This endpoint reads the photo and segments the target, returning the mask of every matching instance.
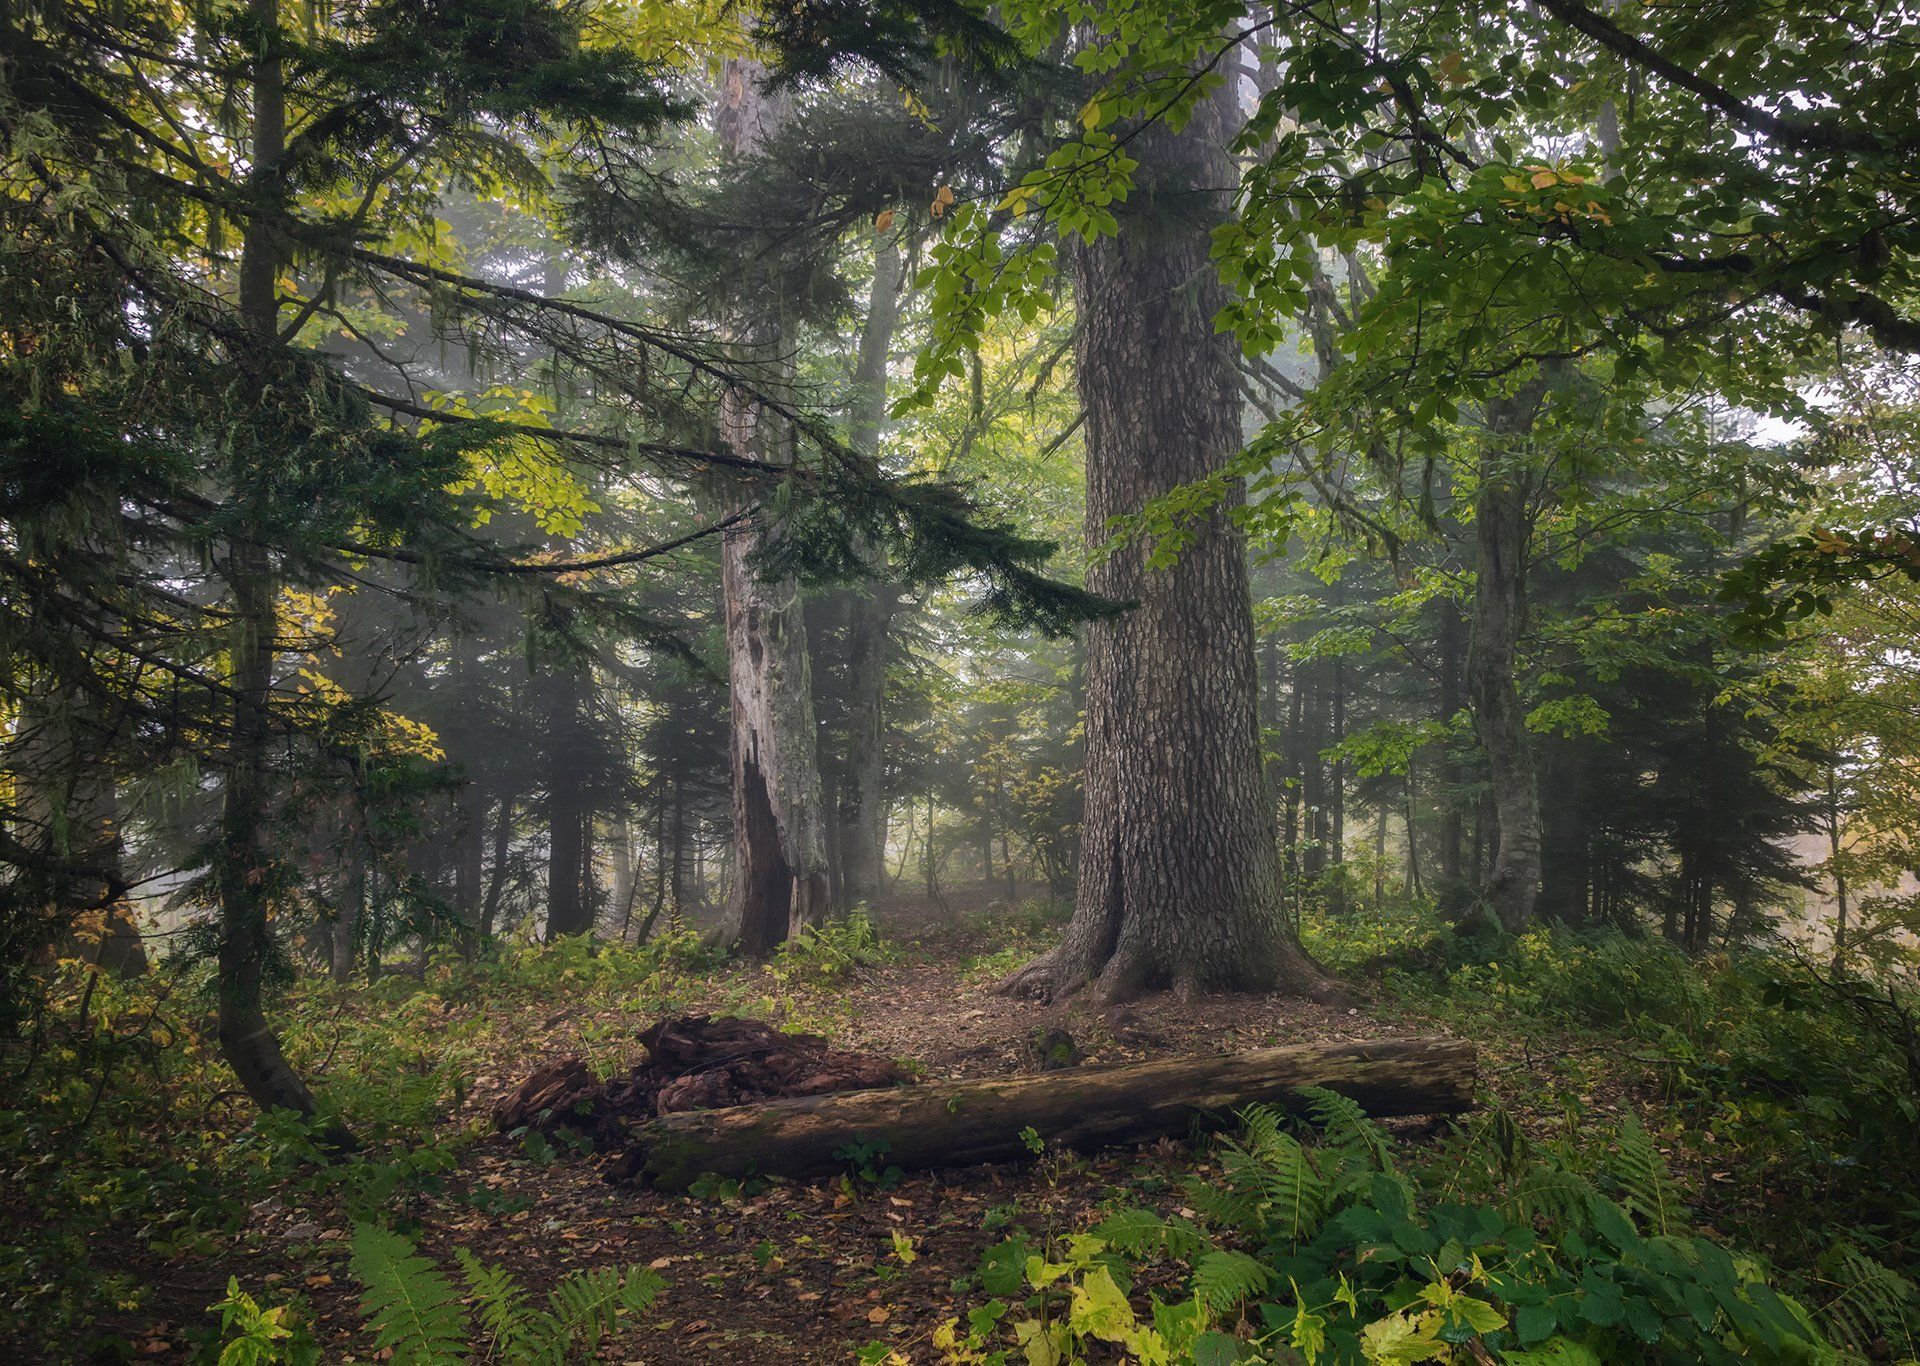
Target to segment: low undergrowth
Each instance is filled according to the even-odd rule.
[[[1492,1111],[1450,1140],[1398,1145],[1324,1096],[1312,1132],[1260,1111],[1231,1145],[1191,1159],[1195,1183],[1170,1206],[1148,1191],[1095,1225],[1022,1233],[989,1261],[973,1312],[917,1349],[956,1362],[1108,1360],[1710,1360],[1914,1357],[1914,1278],[1920,1270],[1920,1116],[1907,993],[1841,978],[1780,952],[1688,958],[1654,942],[1550,930],[1511,940],[1457,938],[1418,908],[1309,918],[1304,930],[1313,951],[1347,975],[1375,983],[1378,1013],[1447,1027],[1482,1042]],[[274,1010],[289,1055],[362,1142],[350,1157],[323,1162],[312,1124],[253,1114],[215,1054],[205,968],[169,967],[127,983],[69,967],[51,980],[43,1009],[0,1060],[9,1100],[0,1114],[1,1338],[57,1346],[53,1358],[152,1354],[139,1326],[163,1317],[207,1361],[306,1361],[301,1280],[329,1272],[293,1235],[318,1225],[387,1229],[467,1300],[474,1294],[442,1222],[450,1205],[482,1220],[513,1206],[514,1192],[457,1180],[486,1124],[473,1089],[516,1079],[532,1051],[579,1051],[603,1071],[630,1062],[635,1021],[705,1007],[838,1034],[863,983],[911,953],[859,918],[808,937],[765,973],[724,961],[689,932],[667,932],[643,948],[573,941],[515,947],[469,962],[449,953],[344,989],[314,981],[289,988]],[[1058,914],[1039,906],[917,952],[958,967],[974,988],[1042,948]],[[228,1272],[247,1265],[287,1268],[273,1284]],[[532,1172],[565,1153],[511,1153]],[[200,1299],[167,1301],[163,1287],[198,1284]],[[998,1217],[1012,1231],[1034,1216],[1015,1204]],[[926,1231],[902,1214],[898,1231],[909,1247]],[[558,1312],[548,1299],[528,1297],[527,1313]]]
[[[1388,1003],[1409,1017],[1438,1022],[1487,1044],[1490,1082],[1532,1133],[1550,1134],[1573,1148],[1598,1146],[1623,1115],[1643,1123],[1707,1225],[1739,1244],[1763,1249],[1811,1304],[1847,1304],[1869,1263],[1908,1283],[1920,1277],[1920,1000],[1910,975],[1867,980],[1838,974],[1780,944],[1691,958],[1662,941],[1548,927],[1516,939],[1458,935],[1430,911],[1399,909],[1310,920],[1306,938],[1328,962],[1374,976]]]
[[[1405,1154],[1346,1097],[1309,1090],[1306,1125],[1264,1106],[1245,1111],[1240,1129],[1187,1184],[1178,1213],[1123,1206],[1087,1230],[1035,1243],[1020,1235],[987,1252],[980,1275],[985,1300],[935,1333],[931,1344],[948,1363],[996,1364],[1017,1358],[1043,1366],[1109,1359],[1114,1352],[1144,1363],[1493,1361],[1533,1363],[1796,1361],[1913,1357],[1920,1328],[1920,1293],[1851,1244],[1837,1258],[1843,1292],[1815,1311],[1779,1288],[1763,1258],[1728,1246],[1691,1225],[1681,1192],[1651,1137],[1629,1117],[1599,1145],[1539,1144],[1496,1110],[1436,1152]]]
[[[206,966],[169,966],[124,982],[68,963],[49,981],[39,1016],[0,1060],[9,1100],[0,1117],[0,1210],[10,1225],[0,1245],[0,1340],[62,1345],[74,1357],[133,1355],[140,1335],[123,1329],[178,1308],[155,1302],[155,1280],[269,1246],[260,1228],[264,1211],[309,1209],[408,1228],[422,1202],[441,1193],[467,1146],[491,1128],[466,1105],[475,1074],[494,1059],[523,1057],[513,1039],[544,1039],[556,1002],[564,1003],[583,1052],[630,1053],[633,1017],[675,1012],[712,988],[711,976],[723,961],[689,933],[672,933],[641,948],[573,941],[520,947],[470,962],[446,951],[409,970],[340,988],[320,980],[297,983],[278,1002],[274,1017],[289,1058],[315,1085],[325,1110],[309,1122],[283,1111],[260,1117],[237,1089],[217,1054]],[[299,1316],[232,1294],[186,1334],[209,1344],[221,1336],[279,1341]],[[335,1117],[348,1123],[361,1147],[343,1159],[322,1153],[317,1138]],[[750,1014],[768,1003],[742,989],[733,1008]],[[618,1014],[619,1027],[603,1026],[599,1013]]]

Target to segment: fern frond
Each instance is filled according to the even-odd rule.
[[[1676,1231],[1683,1221],[1678,1188],[1662,1155],[1634,1116],[1630,1112],[1620,1126],[1616,1152],[1609,1164],[1609,1171],[1621,1188],[1623,1205],[1644,1219],[1653,1232],[1663,1235]]]
[[[1241,1126],[1240,1141],[1247,1147],[1256,1151],[1262,1150],[1285,1135],[1288,1120],[1284,1112],[1275,1107],[1262,1104],[1252,1104],[1242,1109],[1238,1115]]]
[[[1501,1212],[1516,1222],[1527,1223],[1542,1217],[1555,1224],[1573,1226],[1585,1220],[1588,1199],[1594,1192],[1591,1183],[1578,1174],[1560,1167],[1543,1167],[1526,1175],[1514,1184],[1500,1203]]]
[[[1283,1237],[1296,1246],[1316,1232],[1324,1216],[1329,1192],[1304,1147],[1288,1134],[1274,1132],[1258,1148],[1227,1144],[1222,1154],[1223,1171],[1230,1190],[1252,1195],[1265,1213],[1263,1234]]]
[[[1113,1250],[1125,1256],[1139,1258],[1154,1257],[1187,1260],[1207,1249],[1211,1244],[1203,1230],[1185,1218],[1163,1218],[1149,1210],[1135,1207],[1115,1211],[1090,1231]]]
[[[1188,1203],[1210,1226],[1258,1235],[1264,1224],[1257,1193],[1251,1191],[1233,1190],[1215,1186],[1198,1177],[1190,1177],[1184,1185]]]
[[[608,1267],[568,1274],[549,1295],[550,1312],[566,1337],[580,1343],[587,1354],[591,1354],[602,1339],[616,1331],[621,1312],[637,1317],[646,1311],[665,1285],[663,1278],[643,1267]]]
[[[357,1225],[352,1240],[351,1269],[364,1288],[360,1307],[376,1330],[375,1351],[392,1350],[392,1360],[400,1366],[437,1366],[464,1361],[468,1348],[468,1319],[455,1286],[402,1235],[376,1225]]]
[[[1193,1294],[1211,1314],[1218,1315],[1265,1291],[1273,1283],[1274,1273],[1268,1266],[1241,1251],[1215,1250],[1205,1254],[1195,1264],[1192,1283]]]
[[[550,1328],[539,1321],[546,1317],[530,1307],[524,1290],[512,1276],[501,1268],[485,1265],[469,1250],[461,1247],[455,1254],[472,1300],[484,1347],[491,1359],[540,1366],[557,1358]]]
[[[1321,1130],[1323,1144],[1345,1156],[1363,1162],[1372,1170],[1391,1173],[1394,1169],[1388,1136],[1367,1115],[1359,1104],[1343,1094],[1322,1087],[1303,1087],[1298,1089],[1315,1123]]]
[[[1820,1309],[1817,1316],[1835,1342],[1863,1355],[1869,1354],[1873,1344],[1882,1339],[1894,1348],[1893,1356],[1904,1360],[1920,1356],[1920,1289],[1902,1275],[1850,1245],[1843,1245],[1831,1260],[1830,1283],[1839,1292]]]
[[[1462,1163],[1475,1162],[1480,1168],[1507,1175],[1524,1170],[1534,1164],[1538,1148],[1506,1110],[1495,1107],[1470,1127],[1468,1140],[1462,1152]]]

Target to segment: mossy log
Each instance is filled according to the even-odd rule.
[[[1029,1129],[1050,1144],[1083,1151],[1174,1137],[1228,1122],[1236,1109],[1256,1102],[1298,1108],[1300,1086],[1324,1087],[1349,1095],[1375,1117],[1457,1113],[1472,1108],[1477,1050],[1467,1041],[1427,1038],[1352,1044],[1294,1045],[1208,1056],[1184,1056],[1141,1063],[1082,1067],[1039,1075],[873,1089],[667,1115],[630,1128],[631,1146],[612,1155],[611,1174],[671,1189],[682,1189],[705,1172],[733,1178],[756,1174],[811,1177],[849,1170],[845,1150],[864,1145],[876,1165],[916,1170],[1020,1159],[1029,1151],[1022,1134]]]

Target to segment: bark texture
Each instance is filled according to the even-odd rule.
[[[1325,996],[1332,985],[1299,947],[1284,917],[1281,872],[1262,775],[1250,595],[1243,540],[1228,516],[1238,490],[1196,522],[1173,564],[1150,568],[1147,546],[1132,542],[1101,559],[1110,524],[1172,488],[1214,473],[1241,445],[1239,390],[1233,339],[1215,333],[1212,318],[1226,299],[1209,261],[1209,233],[1237,176],[1226,153],[1228,91],[1210,97],[1179,137],[1157,125],[1136,140],[1138,186],[1117,235],[1076,251],[1073,264],[1078,313],[1077,379],[1086,419],[1087,542],[1095,560],[1087,581],[1095,592],[1138,604],[1117,619],[1087,628],[1085,810],[1074,917],[1059,950],[1007,979],[1007,990],[1052,998],[1090,985],[1105,1000],[1153,989],[1283,989]]]
[[[1489,910],[1507,932],[1520,933],[1531,921],[1539,889],[1542,859],[1538,776],[1517,684],[1518,652],[1527,617],[1527,572],[1533,484],[1523,450],[1544,393],[1544,381],[1532,380],[1511,397],[1489,401],[1475,510],[1476,586],[1468,667],[1474,726],[1489,766],[1491,796],[1498,823],[1498,843],[1482,895]]]
[[[799,587],[790,575],[765,575],[756,554],[776,530],[757,517],[731,527],[722,540],[722,578],[731,703],[730,757],[735,857],[730,918],[743,951],[757,957],[828,914],[831,898],[807,637]],[[756,62],[732,58],[726,63],[715,118],[717,132],[730,157],[751,158],[778,130],[791,111],[788,97],[764,90],[765,70]],[[747,271],[728,324],[733,342],[754,361],[763,386],[778,387],[785,377],[788,330],[780,303],[784,288],[778,270],[764,267]],[[720,416],[722,435],[734,451],[778,464],[791,456],[787,434],[776,417],[736,390],[725,395]]]
[[[666,1115],[631,1129],[628,1150],[612,1158],[611,1170],[672,1189],[684,1188],[705,1172],[738,1178],[752,1173],[807,1177],[845,1171],[844,1150],[855,1144],[885,1144],[883,1164],[913,1170],[1022,1159],[1030,1153],[1022,1132],[1031,1129],[1049,1143],[1082,1151],[1189,1135],[1196,1127],[1230,1122],[1233,1112],[1254,1102],[1297,1108],[1301,1086],[1321,1086],[1353,1097],[1374,1117],[1458,1113],[1472,1108],[1477,1052],[1470,1042],[1429,1039],[1360,1044],[1298,1045],[1203,1057],[1170,1058],[1146,1063],[1077,1068],[1001,1080],[974,1080],[850,1092]]]

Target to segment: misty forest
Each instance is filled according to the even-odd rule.
[[[862,1363],[866,1365],[1920,1362],[1920,10],[1904,0],[999,0],[0,0],[0,1360],[25,1363]]]

